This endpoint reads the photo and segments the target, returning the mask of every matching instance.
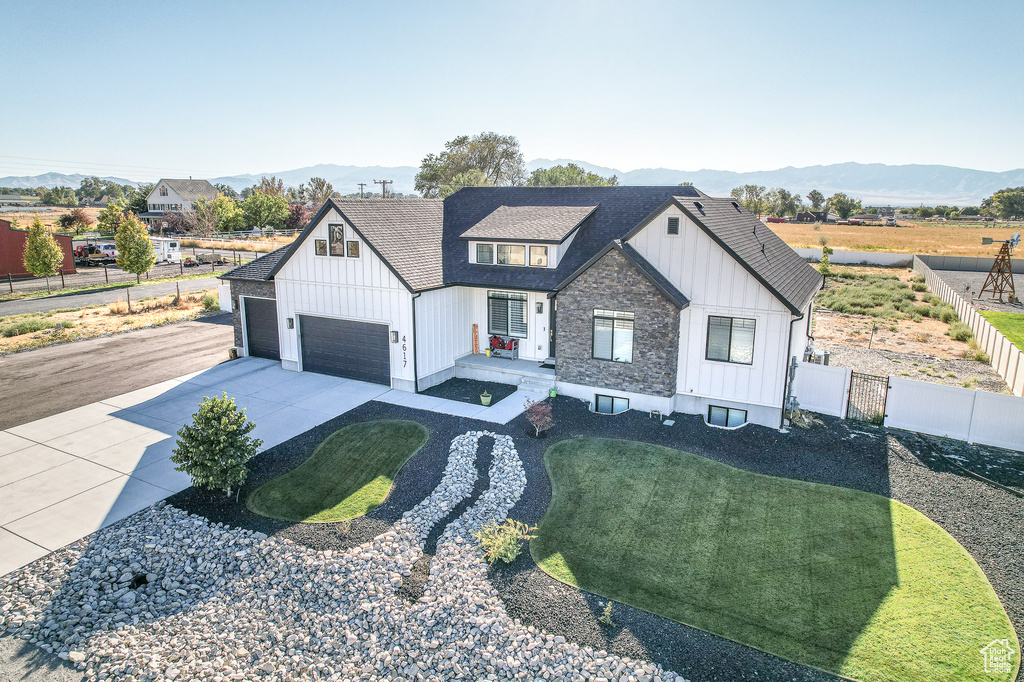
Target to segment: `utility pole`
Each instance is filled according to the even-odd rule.
[[[365,198],[364,195],[364,188],[366,183],[357,183],[360,193],[360,199]]]
[[[375,180],[373,182],[376,184],[382,184],[382,198],[386,199],[388,195],[388,191],[387,186],[394,183],[390,180],[383,180],[379,181]]]

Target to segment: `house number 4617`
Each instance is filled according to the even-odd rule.
[[[404,369],[407,365],[407,337],[403,335],[402,340],[403,367]]]

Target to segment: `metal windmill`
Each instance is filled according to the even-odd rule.
[[[1011,254],[1020,241],[1020,233],[1015,233],[1011,238],[1003,242],[992,267],[979,294],[979,298],[988,291],[991,291],[993,297],[1002,302],[1003,294],[1009,293],[1009,303],[1016,303],[1018,299],[1016,298],[1012,269]],[[983,244],[993,244],[992,238],[983,238]]]

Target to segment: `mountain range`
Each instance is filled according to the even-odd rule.
[[[787,167],[769,171],[737,172],[704,169],[689,171],[660,168],[648,168],[625,171],[570,159],[535,159],[526,164],[528,171],[573,162],[589,171],[605,176],[616,175],[621,185],[675,185],[688,181],[705,193],[716,196],[727,196],[732,188],[746,184],[782,187],[802,195],[816,188],[827,196],[840,192],[859,198],[867,205],[891,204],[905,206],[945,204],[950,205],[976,205],[999,189],[1024,185],[1024,168],[1002,172],[985,171],[941,165],[909,165],[865,164],[852,162],[802,167]],[[393,180],[390,191],[407,194],[414,193],[414,178],[419,168],[412,166],[361,166],[321,164],[292,170],[209,178],[210,182],[229,185],[238,191],[259,181],[261,177],[274,175],[288,186],[297,186],[313,177],[325,177],[342,195],[358,191],[358,182],[366,183],[366,191],[380,190],[373,180]],[[1,187],[52,187],[63,185],[77,188],[85,175],[53,172],[35,176],[10,176],[0,178]],[[139,185],[141,182],[114,177],[104,177],[121,184]]]

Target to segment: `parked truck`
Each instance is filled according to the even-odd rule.
[[[87,242],[80,244],[76,244],[73,251],[74,262],[76,265],[93,266],[98,266],[114,264],[116,262],[117,252],[114,244],[104,243]]]

